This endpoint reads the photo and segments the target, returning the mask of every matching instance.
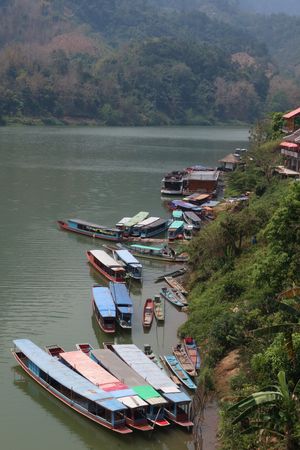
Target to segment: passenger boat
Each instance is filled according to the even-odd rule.
[[[147,414],[148,404],[143,400],[131,389],[127,385],[120,381],[106,370],[81,351],[76,350],[60,354],[60,359],[69,367],[94,385],[101,389],[126,407],[125,416],[126,424],[135,429],[142,431],[151,431],[152,427],[147,420]]]
[[[165,398],[168,402],[165,407],[165,411],[168,419],[181,426],[188,427],[192,426],[193,424],[189,417],[189,413],[191,401],[190,397],[180,390],[172,380],[134,344],[112,345],[112,350],[129,366],[136,371],[139,375]]]
[[[121,264],[116,261],[103,250],[89,250],[86,254],[88,260],[94,268],[109,280],[114,282],[123,283],[125,279],[126,272],[124,268]]]
[[[141,230],[145,227],[149,226],[160,219],[159,217],[149,217],[145,219],[133,226],[131,232],[131,236],[135,236],[137,237],[141,235]]]
[[[164,302],[163,298],[159,295],[155,295],[154,298],[154,314],[156,318],[157,321],[162,321],[162,323],[165,319],[165,311]]]
[[[190,337],[186,337],[185,339],[184,337],[184,343],[185,349],[196,370],[199,371],[201,364],[201,359],[199,350],[196,343],[195,339],[194,339]]]
[[[126,217],[122,218],[116,225],[116,228],[120,230],[123,230],[124,228],[124,224],[130,221],[128,220],[131,220],[131,217]]]
[[[99,388],[60,362],[57,357],[53,357],[27,339],[18,339],[14,341],[15,348],[11,350],[13,355],[25,372],[46,390],[75,411],[89,419],[113,431],[123,434],[131,433],[133,431],[126,425],[125,414],[127,408],[124,404],[113,398],[111,394]]]
[[[114,333],[116,326],[116,306],[113,299],[109,288],[95,285],[92,289],[92,304],[95,316],[98,323],[103,332],[108,333]]]
[[[184,303],[181,302],[172,290],[166,287],[163,287],[161,290],[161,296],[167,300],[174,305],[181,308],[181,307],[185,306]]]
[[[168,402],[134,370],[130,367],[114,352],[105,347],[104,349],[94,350],[91,353],[91,358],[103,367],[109,372],[124,383],[135,392],[149,405],[149,409],[147,411],[147,419],[154,424],[162,427],[170,424],[165,417],[165,411],[164,407]]]
[[[187,373],[182,367],[176,357],[172,355],[166,355],[165,354],[164,359],[165,360],[167,365],[170,369],[183,384],[187,387],[192,390],[196,390],[197,386],[195,384],[191,379]]]
[[[164,195],[182,195],[183,187],[183,183],[184,171],[173,171],[167,174],[166,174],[161,183],[161,194]]]
[[[189,224],[193,226],[193,227],[196,231],[200,230],[201,226],[201,220],[197,214],[196,214],[192,211],[185,211],[183,217],[184,215],[184,220]]]
[[[129,237],[132,232],[133,227],[140,222],[141,222],[146,219],[149,215],[149,212],[146,212],[142,211],[138,213],[126,222],[123,225],[123,232],[124,237]]]
[[[117,320],[122,329],[132,329],[132,324],[133,304],[126,286],[125,284],[122,284],[110,282],[109,287],[112,297],[116,307],[117,313]]]
[[[188,258],[185,254],[179,255],[176,254],[175,250],[167,246],[150,246],[138,244],[132,244],[128,246],[128,247],[131,252],[135,255],[140,256],[138,257],[145,258],[160,261],[171,262],[169,263],[188,262]]]
[[[183,234],[183,238],[187,240],[191,240],[193,236],[194,232],[194,228],[193,225],[187,224],[184,225]]]
[[[90,353],[93,349],[93,347],[88,343],[77,343],[76,345],[76,349],[79,350],[80,350],[84,353],[88,355],[90,354]]]
[[[181,221],[175,220],[177,221],[173,221],[169,226],[168,231],[168,239],[171,240],[178,239],[183,237],[184,223],[185,222]]]
[[[173,210],[180,209],[178,210],[187,211],[191,211],[200,213],[201,211],[201,207],[198,206],[188,202],[186,202],[182,200],[174,200],[169,203],[169,206],[172,211]]]
[[[114,258],[117,262],[121,263],[130,277],[136,280],[141,281],[142,279],[142,274],[143,268],[141,263],[131,254],[129,250],[125,249],[113,249],[112,252]]]
[[[158,220],[154,221],[150,224],[145,225],[141,228],[140,233],[141,238],[147,239],[148,238],[155,236],[164,232],[168,229],[169,224],[169,220],[168,219],[164,219],[158,218]]]
[[[198,374],[197,373],[194,365],[186,351],[184,345],[182,344],[178,344],[177,346],[173,348],[173,353],[175,357],[176,357],[183,369],[187,372],[189,376],[194,377]]]
[[[143,316],[143,327],[146,328],[150,328],[152,324],[154,313],[154,304],[153,300],[149,298],[150,299],[147,299],[144,305]]]
[[[185,295],[188,294],[188,291],[183,287],[181,283],[174,279],[174,275],[172,276],[166,276],[164,277],[166,282],[174,289],[181,292],[181,293]]]
[[[115,228],[111,228],[103,226],[89,222],[78,219],[67,219],[66,221],[60,220],[58,222],[59,227],[64,230],[73,232],[77,233],[91,237],[105,240],[116,241],[118,242],[122,240],[123,233],[122,230]]]

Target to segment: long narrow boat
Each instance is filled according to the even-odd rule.
[[[106,348],[94,350],[90,353],[91,358],[103,367],[118,379],[125,383],[145,401],[149,404],[149,410],[147,410],[147,419],[156,425],[163,427],[169,425],[169,422],[166,420],[164,408],[168,402],[134,370],[130,367],[112,351]]]
[[[60,219],[57,223],[62,230],[69,231],[79,234],[85,235],[94,238],[118,242],[122,240],[123,235],[123,231],[119,229],[102,226],[97,224],[85,221],[78,219],[68,219],[65,221]]]
[[[68,366],[99,388],[108,393],[111,397],[116,399],[127,407],[125,414],[126,425],[141,431],[152,431],[152,426],[148,424],[147,417],[148,404],[143,400],[131,389],[125,384],[112,375],[89,357],[82,352],[77,350],[60,354],[60,359]]]
[[[151,346],[147,344],[145,344],[144,347],[144,352],[147,357],[159,367],[162,372],[166,374],[164,367],[160,359],[152,350]]]
[[[171,248],[167,246],[151,246],[139,244],[132,244],[128,245],[128,249],[135,255],[141,258],[145,258],[160,261],[173,263],[188,262],[188,257],[183,254],[177,255],[175,251]]]
[[[154,314],[157,321],[162,321],[162,323],[165,319],[165,314],[164,299],[159,295],[155,295],[154,298]]]
[[[76,349],[79,350],[80,350],[84,353],[88,355],[90,354],[90,353],[93,349],[93,347],[88,343],[77,343],[76,345]]]
[[[192,211],[186,211],[184,214],[184,219],[188,224],[192,225],[195,230],[200,230],[201,226],[201,220],[199,216]]]
[[[183,285],[176,280],[175,281],[174,276],[165,276],[164,278],[167,283],[174,289],[181,292],[182,294],[187,295],[188,293],[188,292],[183,286]]]
[[[199,350],[196,343],[195,339],[194,339],[190,337],[186,337],[185,339],[184,337],[184,343],[185,349],[197,372],[200,368],[201,364],[201,359]]]
[[[187,387],[192,390],[195,390],[197,387],[193,381],[191,379],[187,373],[182,367],[176,357],[172,355],[165,355],[163,359],[167,362],[166,363],[170,369],[183,384]]]
[[[133,303],[127,288],[125,284],[109,282],[109,287],[113,300],[116,306],[117,314],[117,320],[121,328],[126,329],[131,329],[132,327]]]
[[[189,417],[189,412],[191,401],[190,397],[180,390],[172,380],[161,371],[158,366],[151,361],[140,349],[133,344],[115,345],[112,345],[112,350],[125,362],[141,376],[148,383],[162,395],[169,402],[165,407],[165,409],[168,419],[181,426],[188,427],[192,426],[193,424]]]
[[[189,357],[187,353],[183,344],[178,344],[177,346],[173,348],[173,353],[175,357],[176,357],[183,369],[187,372],[189,376],[194,377],[198,374],[193,363]]]
[[[148,218],[143,220],[140,222],[139,222],[133,226],[131,232],[131,236],[133,236],[137,237],[141,235],[141,231],[144,227],[148,227],[149,226],[160,219],[159,217],[148,217]]]
[[[152,299],[150,298],[145,301],[143,312],[143,327],[146,328],[150,328],[152,324],[154,315],[154,303]]]
[[[181,302],[171,289],[167,288],[168,287],[163,287],[160,292],[161,296],[174,305],[178,307],[182,307],[185,306],[184,303]]]
[[[163,281],[167,278],[165,277],[173,277],[173,278],[184,275],[186,273],[187,269],[188,268],[183,267],[182,268],[171,272],[169,272],[158,277],[155,281],[155,283],[158,283]]]
[[[124,268],[121,264],[116,261],[103,250],[89,250],[86,254],[88,260],[93,267],[104,276],[109,280],[114,282],[123,283],[125,279],[126,272]]]
[[[158,220],[152,222],[151,224],[145,225],[141,228],[140,234],[141,238],[146,239],[155,236],[164,232],[168,229],[169,224],[169,220],[167,219],[159,219],[158,217]]]
[[[103,332],[108,333],[114,333],[116,328],[116,307],[109,288],[96,285],[92,288],[92,305],[95,316],[98,323]]]
[[[133,256],[129,250],[125,249],[115,249],[117,250],[112,250],[112,254],[115,260],[120,263],[122,264],[129,276],[135,280],[140,281],[142,280],[143,270],[142,264]]]
[[[126,222],[123,224],[124,236],[125,237],[129,237],[131,233],[134,226],[140,222],[144,220],[149,216],[149,212],[140,211],[139,213],[138,213]]]
[[[175,220],[169,225],[168,232],[168,239],[171,240],[182,238],[183,238],[184,222],[185,221]]]
[[[113,431],[123,434],[131,433],[133,431],[126,426],[125,414],[127,407],[116,399],[111,396],[111,394],[100,389],[84,378],[60,362],[57,357],[53,357],[27,339],[18,339],[14,341],[15,348],[12,351],[13,356],[26,373],[46,390],[66,405],[87,418]]]

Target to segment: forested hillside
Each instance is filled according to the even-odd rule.
[[[71,121],[87,120],[110,125],[175,124],[210,123],[232,121],[252,122],[274,103],[281,109],[293,107],[300,97],[294,80],[290,80],[286,86],[270,56],[265,40],[254,37],[250,22],[240,25],[234,16],[239,14],[234,0],[199,1],[127,0],[0,0],[0,114],[7,118],[40,118],[49,123],[55,119]],[[281,96],[274,87],[280,86]]]

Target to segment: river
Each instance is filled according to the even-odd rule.
[[[39,345],[59,344],[68,351],[78,342],[89,342],[96,348],[106,339],[93,319],[91,305],[91,285],[104,282],[86,263],[85,250],[101,247],[101,243],[86,237],[59,231],[56,224],[57,219],[76,217],[105,225],[113,225],[124,216],[130,216],[141,210],[149,211],[153,215],[167,215],[160,196],[160,180],[167,171],[186,167],[193,164],[216,165],[219,158],[236,148],[247,146],[248,130],[243,128],[225,127],[162,127],[156,128],[18,127],[0,127],[0,203],[1,207],[0,236],[0,387],[1,397],[0,422],[1,448],[8,450],[76,450],[107,449],[168,450],[193,449],[192,435],[176,427],[154,431],[151,435],[135,432],[131,436],[120,437],[84,419],[52,397],[19,369],[11,355],[12,340],[16,338],[29,338]],[[176,342],[176,328],[187,318],[167,303],[165,327],[157,327],[155,322],[149,333],[144,334],[141,322],[143,304],[146,298],[158,292],[159,285],[153,283],[157,276],[171,268],[167,265],[144,260],[144,281],[142,287],[132,283],[131,290],[134,303],[134,322],[132,334],[117,334],[117,343],[133,342],[142,348],[148,342],[158,354],[168,353]]]

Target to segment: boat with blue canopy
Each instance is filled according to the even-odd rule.
[[[102,226],[91,222],[84,221],[80,219],[67,219],[66,221],[60,220],[57,222],[60,228],[64,230],[73,232],[95,238],[112,241],[121,242],[123,235],[123,231],[119,229]]]
[[[130,277],[136,280],[141,281],[142,279],[143,269],[142,265],[132,254],[129,250],[125,249],[115,249],[117,250],[112,250],[112,253],[115,260],[122,263],[127,272]]]
[[[183,201],[184,200],[172,200],[169,205],[170,205],[170,208],[176,210],[174,209],[179,209],[184,211],[188,211],[201,212],[201,207],[195,205],[191,203]]]
[[[131,433],[133,431],[126,426],[125,412],[128,408],[109,393],[99,388],[83,377],[61,363],[57,357],[53,357],[37,346],[31,341],[27,339],[18,339],[13,341],[15,346],[12,353],[18,363],[26,373],[50,393],[65,404],[80,414],[93,421],[113,431],[123,434]]]
[[[168,231],[168,238],[169,240],[173,240],[177,238],[183,237],[183,232],[185,223],[183,222],[185,221],[175,220],[177,221],[173,221],[169,226]]]
[[[92,304],[95,316],[98,323],[103,332],[108,333],[115,333],[116,315],[116,307],[111,294],[109,288],[96,285],[92,289]]]
[[[197,387],[185,370],[183,369],[178,360],[175,356],[171,355],[166,355],[165,354],[164,359],[167,365],[170,369],[183,384],[187,387],[192,390],[196,390]]]
[[[117,313],[117,320],[121,328],[128,329],[132,329],[132,324],[133,304],[127,288],[125,284],[110,282],[109,287],[112,297],[116,307]]]

